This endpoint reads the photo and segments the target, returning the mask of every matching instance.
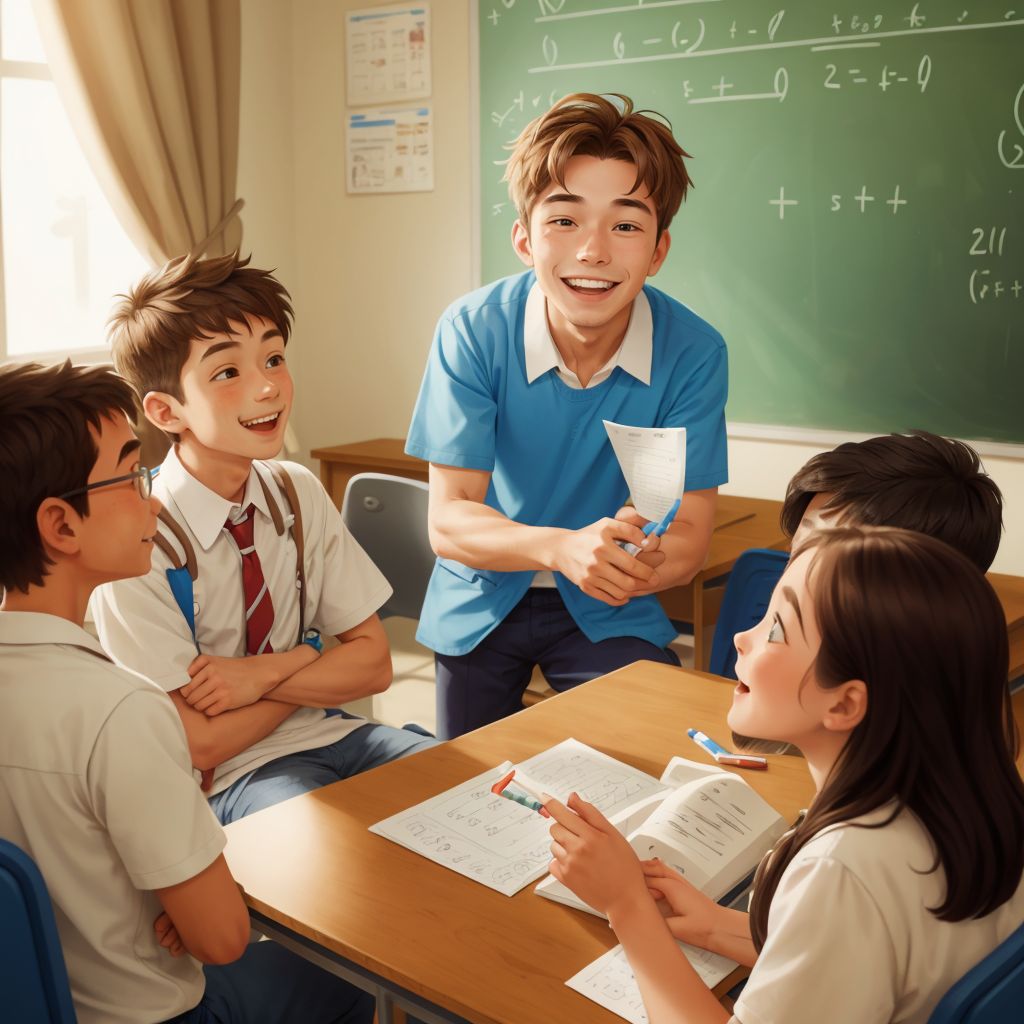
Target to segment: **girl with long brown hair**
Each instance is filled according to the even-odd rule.
[[[1014,764],[1016,737],[1007,688],[1007,635],[1000,603],[982,574],[962,555],[929,536],[888,528],[853,528],[817,533],[796,551],[761,624],[736,637],[738,682],[727,722],[737,732],[792,743],[803,753],[818,792],[806,814],[766,857],[755,876],[750,916],[719,907],[664,864],[641,861],[595,808],[573,796],[567,808],[552,800],[552,873],[610,919],[636,973],[651,1024],[722,1022],[730,1019],[673,943],[674,937],[719,952],[754,968],[730,1020],[753,1024],[925,1022],[948,987],[1024,922],[1024,786]]]

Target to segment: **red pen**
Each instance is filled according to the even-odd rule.
[[[762,757],[752,755],[732,754],[716,754],[714,757],[717,763],[757,770],[766,770],[768,766],[767,760]]]

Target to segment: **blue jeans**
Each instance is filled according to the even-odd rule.
[[[239,779],[226,789],[209,798],[208,802],[221,823],[225,824],[295,796],[312,791],[399,758],[436,745],[438,740],[408,730],[368,723],[329,745],[285,755],[267,763]]]
[[[438,738],[452,738],[522,710],[522,698],[535,666],[539,666],[550,686],[559,693],[638,660],[650,660],[679,666],[680,662],[674,652],[636,637],[618,637],[592,643],[575,623],[556,588],[531,588],[504,620],[470,652],[462,656],[435,655],[437,720]]]
[[[312,1024],[371,1024],[376,1002],[371,995],[319,968],[274,942],[263,941],[250,944],[242,957],[232,964],[204,967],[206,987],[203,999],[195,1008],[175,1018],[166,1024]]]

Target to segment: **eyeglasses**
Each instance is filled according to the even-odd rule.
[[[157,472],[141,465],[138,469],[129,474],[92,483],[85,486],[65,493],[56,497],[62,500],[99,488],[131,480],[135,480],[139,495],[144,499],[148,499],[152,492],[152,477]]]

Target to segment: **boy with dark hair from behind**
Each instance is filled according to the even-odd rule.
[[[165,507],[151,572],[143,578],[116,582],[98,589],[92,608],[102,642],[119,663],[147,674],[170,695],[182,719],[195,767],[202,772],[214,812],[223,823],[436,743],[435,739],[340,713],[339,705],[385,690],[391,681],[390,651],[377,613],[392,589],[348,531],[318,479],[302,465],[272,461],[282,448],[294,388],[285,358],[292,312],[287,291],[272,275],[233,255],[208,259],[179,258],[145,276],[114,310],[110,323],[114,362],[138,393],[147,419],[173,440],[153,489]],[[337,638],[338,645],[320,650],[320,633]]]
[[[985,573],[997,553],[1002,527],[1002,495],[996,483],[983,471],[977,452],[964,442],[923,431],[884,435],[857,442],[848,442],[813,457],[790,479],[779,520],[794,549],[816,528],[865,525],[896,527],[930,535],[959,550]],[[734,744],[748,750],[783,752],[777,744],[733,733]]]
[[[240,1019],[271,1024],[287,1019],[368,1024],[373,1012],[372,998],[269,941],[250,945],[247,910],[222,854],[226,838],[195,784],[182,725],[167,696],[142,676],[115,665],[82,626],[90,593],[99,583],[148,573],[160,503],[150,495],[151,472],[138,462],[140,445],[129,424],[135,400],[129,385],[105,367],[78,368],[69,364],[47,368],[34,364],[0,367],[0,617],[0,835],[31,855],[48,885],[79,1024],[199,1024]]]
[[[1002,527],[1002,497],[997,484],[983,471],[978,454],[966,443],[919,430],[906,434],[892,434],[844,444],[813,457],[795,474],[788,486],[781,514],[781,525],[796,546],[806,530],[817,526],[880,525],[903,528],[934,536],[962,552],[984,572],[990,567],[998,549]]]

